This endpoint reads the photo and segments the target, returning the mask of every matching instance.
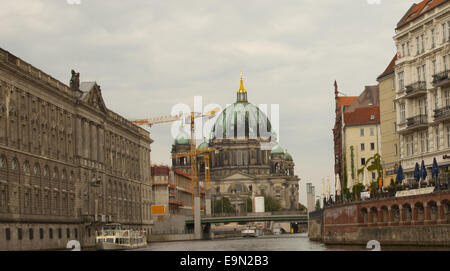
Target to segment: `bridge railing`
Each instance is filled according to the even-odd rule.
[[[304,215],[308,214],[304,211],[272,211],[274,212],[269,212],[249,213],[239,213],[235,212],[231,213],[215,213],[208,216],[203,216],[206,217],[233,217],[238,216],[243,217],[241,216],[254,217],[259,217],[279,215]]]

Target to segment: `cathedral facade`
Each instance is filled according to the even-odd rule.
[[[248,102],[246,91],[241,77],[240,87],[237,93],[237,101],[223,110],[217,118],[210,135],[209,142],[203,142],[198,149],[209,148],[215,149],[210,155],[209,167],[211,176],[210,185],[210,193],[214,199],[224,197],[229,199],[237,213],[244,213],[248,209],[247,200],[256,196],[269,196],[278,201],[282,210],[298,210],[298,197],[299,179],[294,173],[294,162],[290,154],[277,145],[271,149],[263,146],[269,146],[276,140],[276,136],[271,127],[270,120],[259,108]],[[172,154],[189,150],[190,139],[186,133],[182,132],[177,138],[172,148]],[[173,167],[189,170],[189,159],[173,159]],[[198,170],[200,180],[204,175],[204,162],[200,156]]]

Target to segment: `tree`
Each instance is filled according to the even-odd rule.
[[[359,198],[361,197],[361,193],[364,189],[364,185],[362,183],[359,183],[355,184],[352,188],[352,192],[355,197],[356,194],[357,198]]]
[[[215,201],[214,206],[214,213],[234,213],[235,211],[228,198],[224,197],[223,197],[220,199]]]
[[[315,210],[320,210],[321,208],[319,199],[316,200]]]
[[[299,201],[298,203],[298,209],[301,211],[303,211],[307,209],[306,206],[302,205]]]
[[[368,159],[363,167],[358,170],[358,174],[360,174],[365,171],[364,170],[366,167],[367,169],[367,170],[371,172],[376,171],[378,176],[377,175],[377,179],[378,181],[381,177],[382,179],[383,172],[383,168],[381,162],[381,157],[377,152],[376,154]],[[369,165],[369,163],[372,159],[373,161],[373,163]],[[379,186],[377,182],[377,184],[378,190],[379,189],[382,187],[378,187]]]
[[[265,211],[267,212],[278,211],[282,208],[281,207],[278,201],[269,196],[265,196],[264,199]]]
[[[354,163],[354,147],[352,146],[350,147],[351,153],[351,176],[354,181],[355,177],[355,172],[354,168],[355,170]]]
[[[341,187],[345,188],[347,187],[348,181],[347,166],[346,162],[347,164],[346,157],[346,152],[344,149],[343,156],[344,171],[343,174],[343,186]]]
[[[248,213],[251,213],[252,211],[252,200],[249,196],[247,199],[246,208]]]

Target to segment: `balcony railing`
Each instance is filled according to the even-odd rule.
[[[407,86],[406,87],[406,94],[408,97],[412,97],[424,94],[426,94],[427,89],[426,86],[426,82],[424,81],[419,81]]]
[[[438,120],[442,120],[450,118],[450,106],[447,106],[442,108],[436,109],[434,111],[434,117],[435,121]]]
[[[428,119],[427,121],[428,116],[423,114],[407,119],[407,126],[408,128],[417,127],[428,124]]]
[[[434,75],[433,76],[433,84],[436,86],[440,86],[446,83],[446,82],[450,82],[448,81],[449,77],[449,70],[445,70],[445,71],[438,73]]]

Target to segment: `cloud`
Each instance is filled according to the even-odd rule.
[[[375,79],[387,66],[395,51],[393,39],[395,24],[411,5],[411,0],[383,1],[381,5],[368,5],[366,0],[340,1],[335,0],[319,1],[308,0],[300,1],[235,1],[92,1],[82,0],[81,5],[68,5],[65,0],[35,1],[17,0],[8,2],[8,8],[0,9],[0,46],[68,84],[71,67],[80,72],[82,81],[97,81],[101,86],[106,106],[127,118],[133,119],[170,114],[171,108],[178,103],[186,103],[192,107],[194,96],[202,95],[204,105],[211,103],[223,105],[234,102],[239,84],[239,71],[244,70],[244,81],[250,101],[255,104],[280,104],[281,145],[289,150],[296,163],[296,173],[301,179],[301,202],[306,202],[305,182],[314,182],[320,195],[320,180],[329,175],[333,181],[333,154],[332,129],[334,122],[334,96],[333,81],[337,80],[341,91],[349,95],[358,95],[366,85],[376,84]],[[153,162],[170,163],[169,152],[173,139],[170,135],[171,124],[151,127],[151,135],[153,139],[151,158]]]

